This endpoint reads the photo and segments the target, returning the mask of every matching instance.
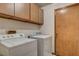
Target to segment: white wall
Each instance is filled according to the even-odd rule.
[[[59,8],[70,5],[71,4],[65,3],[54,3],[56,4],[52,4],[41,8],[44,10],[44,25],[40,28],[42,29],[40,29],[42,33],[48,34],[52,35],[52,52],[56,51],[54,49],[54,45],[55,43],[54,44],[55,40],[54,34],[55,30],[53,29],[55,29],[54,25],[55,27],[54,23],[55,25],[54,20],[55,20],[54,17],[54,10],[58,8]]]
[[[12,30],[16,30],[18,34],[19,33],[24,33],[28,35],[33,32],[37,32],[41,30],[39,30],[40,28],[40,26],[38,25],[33,24],[29,23],[21,22],[22,21],[17,21],[9,19],[0,18],[0,34],[5,34],[7,32],[5,31]]]
[[[27,23],[23,22],[14,20],[8,19],[0,18],[0,29],[23,29],[32,30],[30,29],[35,30],[39,30],[40,26],[33,24],[29,23],[25,22]]]

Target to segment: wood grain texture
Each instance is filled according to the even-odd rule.
[[[0,13],[2,13],[10,15],[14,15],[14,3],[0,3]]]
[[[79,4],[75,5],[73,5],[73,6],[60,9],[55,11],[56,23],[56,55],[69,56],[79,56]]]
[[[39,7],[35,4],[31,3],[31,20],[38,23],[39,21]]]
[[[12,19],[12,20],[16,20],[17,21],[18,20],[18,21],[22,21],[23,22],[33,23],[33,24],[42,25],[43,23],[41,23],[39,22],[39,7],[36,4],[34,4],[35,7],[33,7],[31,8],[31,4],[28,3],[0,3],[0,17],[2,17],[2,18]],[[33,10],[33,12],[32,13],[31,12]],[[33,5],[33,3],[32,4]],[[31,17],[31,16],[33,16]],[[32,8],[33,8],[33,9]],[[32,10],[31,9],[32,9]],[[31,15],[32,14],[32,15]],[[32,19],[31,19],[32,18]]]
[[[30,20],[30,7],[29,3],[15,3],[15,16],[18,17],[23,18],[27,20]]]

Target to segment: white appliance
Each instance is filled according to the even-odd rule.
[[[0,44],[0,55],[9,56],[37,56],[37,40],[36,39],[32,39],[28,40],[30,39],[24,37],[23,34],[15,34],[11,35],[8,35],[0,36],[0,41],[1,39]]]
[[[37,39],[37,43],[38,55],[41,56],[52,56],[52,37],[49,35],[37,35],[33,36],[30,38]]]

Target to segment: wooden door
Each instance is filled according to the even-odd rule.
[[[56,54],[59,55],[68,56],[72,56],[70,55],[74,56],[78,55],[79,57],[79,4],[77,4],[67,7],[59,9],[55,11],[56,25]]]
[[[36,4],[32,3],[31,4],[31,20],[34,22],[39,23],[39,8]]]
[[[21,18],[25,19],[23,20],[21,21],[24,21],[31,19],[30,18],[30,7],[29,3],[15,3],[15,16]]]
[[[1,13],[14,16],[14,3],[0,3],[0,13]]]

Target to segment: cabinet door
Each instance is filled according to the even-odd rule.
[[[14,3],[0,3],[0,13],[1,13],[9,15],[14,15]]]
[[[43,11],[40,7],[39,9],[39,23],[42,24],[43,24]]]
[[[35,4],[31,4],[31,20],[34,22],[38,23],[39,21],[39,7]]]
[[[30,6],[29,8],[29,3],[15,3],[15,16],[18,17],[25,19],[23,21],[29,20],[29,16],[30,18],[29,13]]]

